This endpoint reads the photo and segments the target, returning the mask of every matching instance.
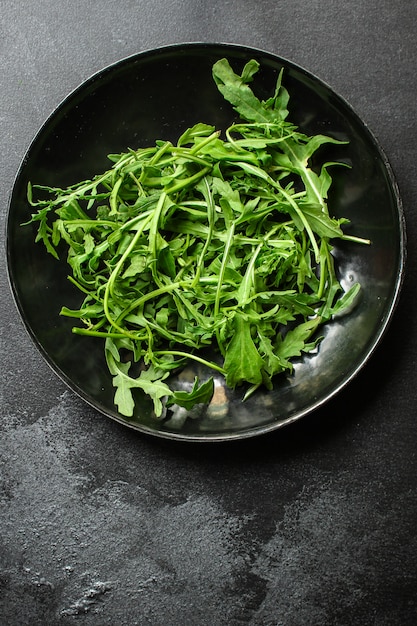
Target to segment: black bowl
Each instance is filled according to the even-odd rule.
[[[316,409],[349,383],[371,356],[382,337],[393,314],[402,283],[405,257],[405,229],[401,203],[392,172],[378,142],[348,104],[319,79],[289,61],[259,50],[226,44],[180,44],[138,54],[116,63],[93,76],[67,97],[38,132],[21,164],[10,200],[7,237],[9,277],[18,309],[31,336],[49,364],[71,389],[102,413],[137,430],[162,437],[195,441],[218,441],[252,436],[281,427]],[[253,88],[260,98],[270,97],[278,72],[284,66],[284,83],[290,94],[290,119],[308,134],[322,133],[350,142],[347,146],[331,145],[329,160],[341,159],[353,167],[332,169],[333,184],[329,202],[332,214],[350,218],[350,232],[373,241],[370,246],[339,242],[334,249],[340,280],[346,287],[357,280],[363,287],[361,301],[350,314],[327,324],[318,352],[298,360],[292,375],[277,377],[273,391],[260,391],[242,404],[242,392],[222,389],[223,381],[218,379],[217,404],[183,421],[177,414],[172,420],[155,420],[147,397],[138,397],[135,418],[128,420],[119,415],[113,403],[114,388],[104,360],[102,341],[72,335],[72,321],[58,315],[62,304],[76,308],[80,301],[79,292],[68,282],[66,261],[58,262],[39,244],[34,244],[34,229],[21,226],[32,212],[26,199],[28,181],[55,186],[65,186],[90,177],[109,167],[107,154],[147,145],[158,139],[176,140],[186,128],[202,120],[223,130],[236,116],[219,93],[211,77],[212,64],[226,56],[237,70],[252,57],[260,61],[261,69],[254,79]]]

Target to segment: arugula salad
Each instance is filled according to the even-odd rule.
[[[77,320],[72,332],[101,341],[115,390],[114,401],[119,413],[129,419],[134,415],[136,388],[152,397],[155,417],[161,417],[172,404],[189,409],[199,403],[210,403],[214,390],[213,376],[201,381],[196,377],[191,389],[171,389],[169,376],[194,361],[225,377],[226,385],[233,389],[241,385],[243,401],[262,385],[271,390],[274,376],[292,371],[294,359],[315,349],[320,340],[318,328],[334,316],[350,309],[361,287],[356,283],[345,293],[337,277],[331,242],[336,238],[361,243],[370,242],[344,233],[343,227],[349,220],[332,218],[326,201],[332,180],[329,168],[342,163],[323,163],[320,168],[311,166],[311,158],[322,145],[341,142],[323,135],[306,136],[288,118],[288,93],[279,74],[273,95],[265,101],[259,99],[249,85],[260,68],[256,59],[248,62],[239,76],[224,58],[212,66],[213,79],[224,99],[230,103],[240,118],[222,133],[209,124],[198,123],[185,131],[175,143],[159,140],[154,145],[109,155],[109,170],[64,189],[29,183],[27,200],[36,211],[28,222],[37,224],[36,241],[41,241],[56,259],[64,248],[71,274],[69,279],[80,292],[82,303],[76,311],[63,306],[60,314]]]

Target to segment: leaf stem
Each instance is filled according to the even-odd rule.
[[[110,276],[106,285],[103,300],[103,306],[105,315],[110,324],[120,332],[124,333],[124,331],[111,316],[109,308],[109,298],[113,293],[113,289],[115,281],[126,259],[135,247],[136,243],[142,234],[146,224],[150,221],[152,214],[150,214],[144,219],[140,229],[137,230],[130,243],[118,261]]]
[[[233,222],[230,226],[223,254],[218,280],[215,297],[214,306],[214,318],[216,322],[219,315],[220,307],[220,303],[221,293],[223,285],[224,276],[230,250],[233,240],[235,228],[235,223]],[[222,341],[220,335],[220,330],[218,326],[216,326],[216,336],[218,345],[221,352],[224,356],[225,352]]]
[[[174,350],[158,350],[153,352],[154,356],[163,355],[171,355],[178,356],[194,360],[199,363],[208,367],[224,375],[226,373],[223,367],[220,366],[213,362],[207,360],[195,354]]]

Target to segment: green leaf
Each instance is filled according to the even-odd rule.
[[[237,313],[234,318],[233,323],[233,336],[226,350],[224,365],[226,372],[226,382],[229,387],[234,388],[242,382],[247,382],[259,385],[262,381],[262,375],[261,371],[264,365],[264,362],[255,345],[251,335],[251,325],[245,319],[244,315]]]
[[[346,314],[346,313],[351,311],[356,304],[358,300],[358,296],[361,290],[360,284],[356,283],[348,291],[344,293],[342,297],[338,299],[332,309],[331,314],[334,315]]]
[[[338,221],[338,220],[331,218],[323,211],[321,206],[317,204],[309,204],[305,202],[300,203],[300,208],[304,216],[308,221],[311,228],[314,232],[322,237],[329,238],[337,238],[343,236],[343,232]]]
[[[275,348],[275,355],[285,363],[288,368],[293,369],[290,361],[292,358],[301,356],[302,352],[307,352],[312,350],[319,340],[308,343],[308,341],[321,323],[321,319],[317,317],[302,323],[287,332],[284,338],[278,337],[277,345]]]
[[[264,357],[265,369],[271,378],[277,374],[283,371],[287,366],[286,360],[282,360],[274,351],[271,339],[261,332],[258,327],[258,334],[260,342],[260,350]]]
[[[109,369],[113,376],[113,385],[116,389],[114,401],[118,409],[119,413],[127,417],[132,417],[134,410],[134,400],[132,394],[132,389],[139,388],[152,398],[154,405],[154,410],[156,417],[161,417],[163,410],[161,398],[172,395],[171,389],[162,380],[168,376],[169,372],[157,369],[151,364],[147,370],[141,372],[140,376],[136,378],[129,376],[130,362],[122,363],[117,349],[112,340],[106,339],[106,357]]]
[[[35,240],[36,242],[43,241],[46,249],[52,256],[58,259],[58,254],[53,244],[51,243],[50,230],[45,222],[41,222],[40,227],[39,225],[38,233]]]
[[[128,263],[122,277],[125,278],[133,277],[139,275],[143,273],[147,267],[147,260],[146,256],[142,253],[138,253],[136,254],[132,254],[129,258]]]
[[[179,138],[177,143],[178,147],[191,143],[195,142],[197,138],[210,136],[215,130],[215,127],[207,124],[201,123],[197,123],[192,127],[187,129]]]
[[[249,77],[251,81],[254,74],[258,69],[259,65],[256,61],[251,63],[250,69],[244,69],[241,76],[237,75],[232,69],[227,59],[221,59],[213,65],[213,77],[219,90],[227,101],[231,103],[242,118],[246,120],[260,123],[271,122],[276,122],[279,118],[276,112],[266,108],[254,94],[250,87],[245,82]]]
[[[176,275],[176,264],[175,259],[173,255],[169,246],[165,244],[165,246],[159,249],[157,263],[158,270],[168,276],[172,279],[175,279]]]
[[[178,390],[173,392],[167,403],[167,407],[176,404],[189,410],[190,410],[197,404],[208,404],[213,396],[214,390],[214,381],[212,377],[205,382],[199,385],[198,377],[195,377],[193,388],[190,392]]]
[[[256,60],[252,59],[246,63],[243,69],[241,77],[242,82],[246,84],[252,81],[254,76],[259,70],[260,65],[259,64]]]

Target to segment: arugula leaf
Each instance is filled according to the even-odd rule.
[[[168,372],[155,369],[152,365],[146,370],[142,371],[137,379],[128,375],[131,364],[130,362],[125,363],[121,362],[119,353],[115,345],[109,337],[106,341],[106,358],[109,369],[113,377],[113,384],[116,388],[115,398],[115,402],[121,414],[130,417],[133,415],[134,407],[134,402],[132,394],[132,388],[140,388],[151,397],[154,403],[154,410],[157,417],[162,416],[163,408],[161,398],[172,395],[172,391],[162,380],[168,376]]]
[[[262,383],[262,375],[261,371],[264,366],[264,362],[257,349],[251,335],[251,325],[247,324],[243,314],[236,313],[233,319],[233,336],[227,348],[224,363],[224,367],[226,371],[226,384],[232,388],[243,382],[258,384]]]
[[[302,352],[310,352],[317,344],[320,338],[316,338],[313,342],[307,343],[321,322],[321,318],[317,317],[302,323],[289,330],[283,338],[279,335],[277,338],[277,342],[275,348],[275,353],[282,363],[291,371],[293,367],[290,359],[301,356]]]
[[[167,403],[167,407],[175,404],[190,410],[197,404],[205,404],[210,402],[214,392],[214,381],[213,377],[210,378],[205,382],[200,385],[197,377],[195,377],[194,385],[190,392],[180,390],[174,391]]]
[[[281,86],[277,83],[275,97],[265,102],[260,101],[254,94],[252,90],[247,83],[251,81],[254,75],[259,69],[259,64],[256,60],[252,60],[247,63],[243,69],[241,76],[237,75],[232,69],[227,59],[221,59],[214,64],[212,71],[214,79],[219,90],[227,101],[233,104],[235,109],[244,120],[262,123],[276,123],[282,121],[286,116],[287,111],[282,106],[286,99],[277,100]],[[277,106],[274,105],[278,100]]]

